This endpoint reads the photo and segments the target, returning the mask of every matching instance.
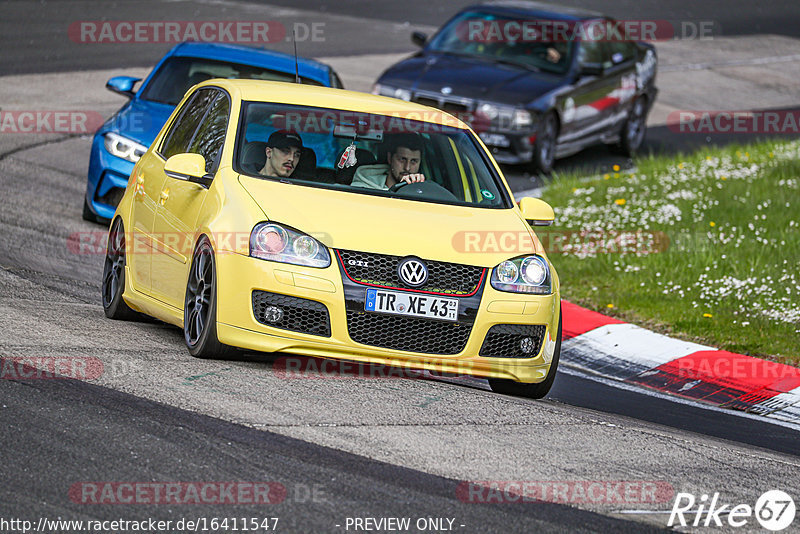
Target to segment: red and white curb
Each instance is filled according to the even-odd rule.
[[[800,423],[800,368],[720,350],[690,342],[677,340],[586,309],[562,300],[563,323],[562,361],[565,365],[593,374],[724,408],[733,409],[792,423]]]

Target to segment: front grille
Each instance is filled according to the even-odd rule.
[[[414,101],[422,105],[436,108],[440,107],[439,101],[435,99],[424,97],[415,97]]]
[[[417,96],[412,100],[418,103],[427,106],[443,110],[452,114],[460,114],[468,112],[468,107],[465,103],[461,102],[450,101],[445,98],[440,99],[423,96]]]
[[[253,312],[257,320],[261,323],[272,327],[320,336],[330,337],[331,333],[329,314],[327,307],[321,303],[306,299],[257,290],[252,293]],[[265,309],[271,305],[277,306],[283,310],[283,316],[280,321],[272,323],[265,320]]]
[[[480,356],[489,357],[512,358],[531,358],[536,356],[541,348],[546,331],[546,325],[507,325],[495,325],[490,328],[479,352]],[[523,351],[521,343],[524,338],[530,338],[533,343],[526,342],[527,351]]]
[[[440,321],[409,317],[401,317],[363,312],[347,311],[348,332],[353,341],[367,345],[403,351],[434,354],[457,354],[464,349],[470,334],[472,325],[463,323]]]
[[[408,288],[400,279],[397,272],[398,264],[404,257],[343,250],[338,250],[342,266],[348,276],[358,283],[376,285],[401,289]],[[427,265],[429,276],[425,285],[417,289],[421,290],[458,296],[472,295],[477,291],[484,275],[485,269],[480,267],[434,261],[422,260]]]

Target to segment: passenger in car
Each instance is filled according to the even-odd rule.
[[[425,175],[419,172],[423,147],[421,138],[415,134],[400,134],[389,139],[389,147],[386,164],[364,165],[357,168],[351,186],[374,189],[387,190],[401,182],[409,183],[425,181]]]
[[[302,140],[296,132],[281,130],[272,133],[268,139],[266,146],[266,161],[262,169],[259,170],[259,174],[266,176],[290,177],[299,163],[303,148]]]

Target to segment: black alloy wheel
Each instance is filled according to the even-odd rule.
[[[216,273],[213,250],[208,239],[204,237],[199,243],[194,254],[186,289],[184,311],[184,335],[187,346],[191,355],[200,358],[209,358],[222,359],[231,354],[234,349],[219,342],[217,335],[216,306]]]
[[[124,227],[121,219],[117,218],[112,226],[108,236],[107,250],[105,259],[101,289],[104,312],[108,318],[120,320],[129,320],[137,318],[138,314],[125,303],[123,296],[125,285],[126,252]]]

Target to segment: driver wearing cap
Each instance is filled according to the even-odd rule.
[[[267,141],[266,152],[266,161],[264,167],[258,172],[262,175],[266,176],[289,177],[293,173],[299,162],[303,146],[301,138],[296,132],[284,130],[280,130],[272,133]]]

